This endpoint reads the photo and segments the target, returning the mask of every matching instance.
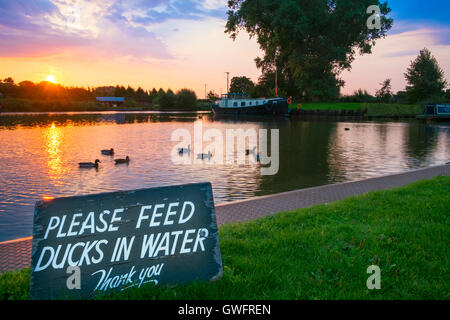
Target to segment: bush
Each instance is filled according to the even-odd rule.
[[[357,102],[359,103],[364,102],[368,103],[377,101],[376,100],[376,98],[368,93],[366,90],[358,89],[359,90],[355,91],[353,95],[344,96],[340,98],[341,103],[342,102]]]
[[[169,89],[167,92],[161,91],[163,92],[159,92],[155,102],[158,104],[161,110],[173,109],[175,107],[176,103],[176,97],[172,90]]]
[[[191,90],[187,89],[182,89],[177,92],[176,97],[176,107],[179,109],[195,109],[196,107],[197,98],[195,92]]]

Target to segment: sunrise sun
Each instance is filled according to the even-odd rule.
[[[52,75],[48,75],[46,79],[46,81],[54,83],[56,83],[56,80],[54,76]]]

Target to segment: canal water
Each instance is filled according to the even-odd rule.
[[[81,195],[104,192],[208,181],[212,183],[216,203],[249,198],[256,196],[333,183],[356,180],[442,164],[450,161],[450,124],[427,124],[417,121],[403,122],[343,121],[271,119],[259,119],[246,121],[213,119],[209,116],[189,113],[173,113],[169,114],[154,112],[122,113],[104,113],[8,114],[0,114],[0,241],[31,236],[34,204],[40,198]],[[279,169],[276,175],[262,175],[259,163],[212,164],[206,160],[198,164],[181,165],[172,163],[170,154],[176,143],[171,141],[171,134],[177,129],[185,129],[193,133],[194,123],[202,122],[203,130],[218,129],[225,134],[227,129],[279,129]],[[128,165],[114,165],[113,157],[101,155],[100,149],[116,149],[115,158],[129,156],[131,160]],[[101,160],[99,170],[80,169],[77,162]]]

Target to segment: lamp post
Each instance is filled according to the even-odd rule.
[[[278,93],[277,78],[277,66],[275,66],[275,89],[276,97],[278,97]]]
[[[225,72],[227,75],[227,95],[229,92],[229,73],[231,72]]]

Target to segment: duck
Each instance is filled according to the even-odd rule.
[[[197,159],[210,159],[212,156],[212,154],[209,150],[207,154],[201,153],[202,154],[197,154]]]
[[[246,155],[255,154],[256,149],[256,145],[255,147],[252,148],[254,149],[246,149]]]
[[[190,145],[189,143],[188,148],[178,148],[178,151],[181,156],[183,153],[190,153]]]
[[[97,164],[101,162],[99,159],[96,159],[95,162],[80,162],[79,165],[80,168],[98,168],[99,165]]]
[[[108,150],[107,149],[103,150],[101,150],[101,153],[104,155],[114,155],[114,149],[112,148]]]
[[[115,163],[116,164],[129,163],[130,159],[127,155],[125,159],[114,159]]]

